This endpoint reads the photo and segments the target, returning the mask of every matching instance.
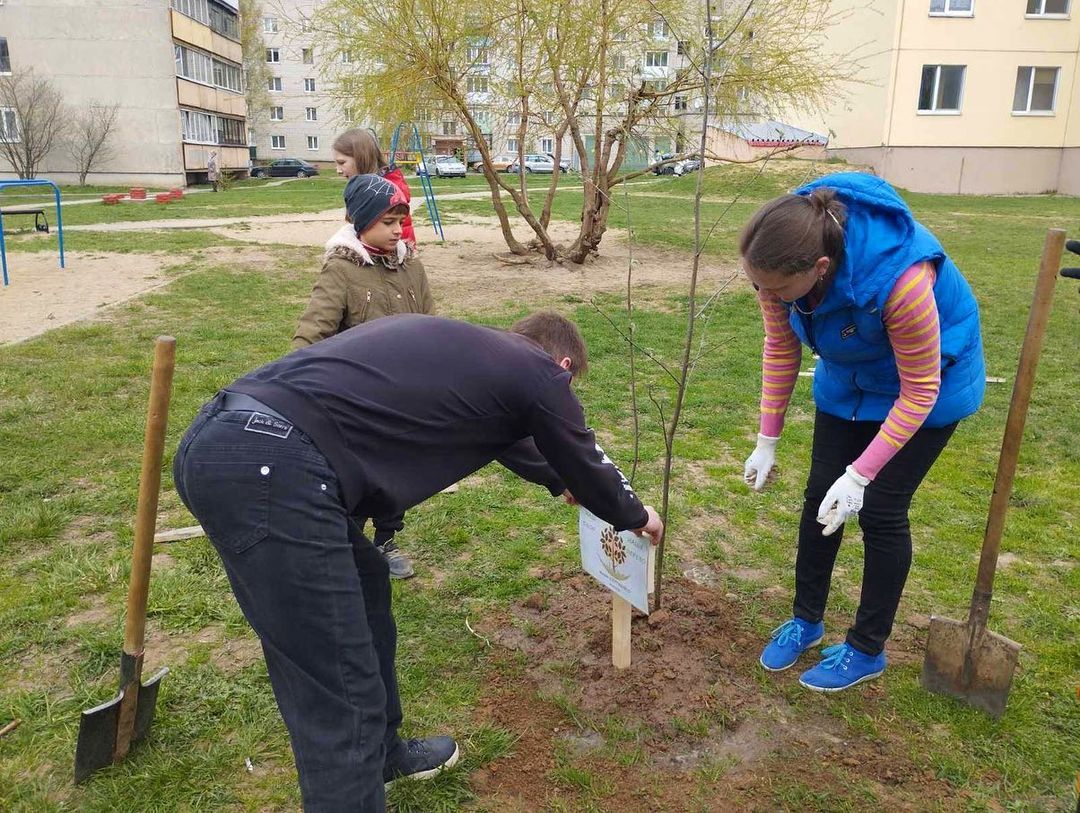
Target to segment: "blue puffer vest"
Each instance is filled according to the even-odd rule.
[[[968,284],[936,238],[914,219],[908,207],[889,184],[863,172],[828,175],[796,190],[795,194],[808,195],[814,188],[831,187],[846,207],[845,255],[822,302],[809,316],[788,305],[790,324],[801,341],[821,357],[815,369],[813,392],[818,409],[844,419],[883,422],[900,391],[899,375],[882,318],[883,307],[898,278],[912,265],[929,259],[938,273],[934,289],[941,331],[942,379],[939,397],[924,425],[933,428],[945,426],[974,413],[982,403],[985,386],[985,369],[977,303]],[[806,302],[799,301],[802,310],[810,310]]]

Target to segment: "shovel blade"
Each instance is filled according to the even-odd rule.
[[[115,759],[121,704],[125,694],[122,689],[114,698],[100,705],[82,712],[75,756],[75,782],[80,783],[96,771],[114,763]],[[153,720],[158,692],[162,680],[169,670],[165,667],[139,687],[133,733],[131,739],[133,745],[146,735]]]
[[[971,628],[968,623],[932,615],[930,622],[927,646],[922,673],[921,684],[927,691],[951,696],[964,701],[995,718],[1000,718],[1004,712],[1012,682],[1018,662],[1021,645],[1002,635],[983,629],[976,634],[972,643]]]

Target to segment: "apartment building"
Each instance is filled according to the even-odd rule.
[[[842,21],[829,32],[829,47],[840,53],[865,53],[864,71],[848,89],[848,94],[819,115],[785,119],[811,130],[831,134],[829,153],[871,167],[887,180],[916,191],[991,194],[1058,192],[1080,195],[1080,91],[1075,80],[1080,52],[1080,20],[1072,18],[1072,0],[871,0],[838,0],[833,4]]]
[[[89,177],[91,183],[166,186],[204,179],[209,152],[216,149],[221,168],[245,171],[248,165],[242,61],[236,0],[173,0],[171,5],[163,0],[113,0],[91,3],[80,0],[21,0],[0,4],[0,57],[0,71],[17,73],[28,69],[54,82],[71,114],[88,105],[117,106],[117,123],[110,139],[111,155]],[[78,175],[64,143],[58,144],[44,160],[38,174],[60,182],[76,182]],[[19,138],[19,126],[13,116],[3,115],[1,138]]]

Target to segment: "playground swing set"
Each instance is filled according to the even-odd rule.
[[[0,207],[0,265],[2,269],[3,286],[8,286],[9,280],[4,231],[4,217],[33,215],[34,219],[34,227],[37,232],[49,233],[49,225],[44,205],[32,205],[13,207]],[[16,180],[0,180],[0,193],[7,189],[40,186],[46,186],[52,189],[55,201],[55,207],[59,254],[59,268],[65,268],[64,247],[60,190],[54,182],[43,179],[20,179]]]

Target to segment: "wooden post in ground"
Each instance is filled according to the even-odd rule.
[[[632,606],[628,601],[613,593],[612,598],[612,663],[616,669],[627,669],[631,664],[631,622]]]

